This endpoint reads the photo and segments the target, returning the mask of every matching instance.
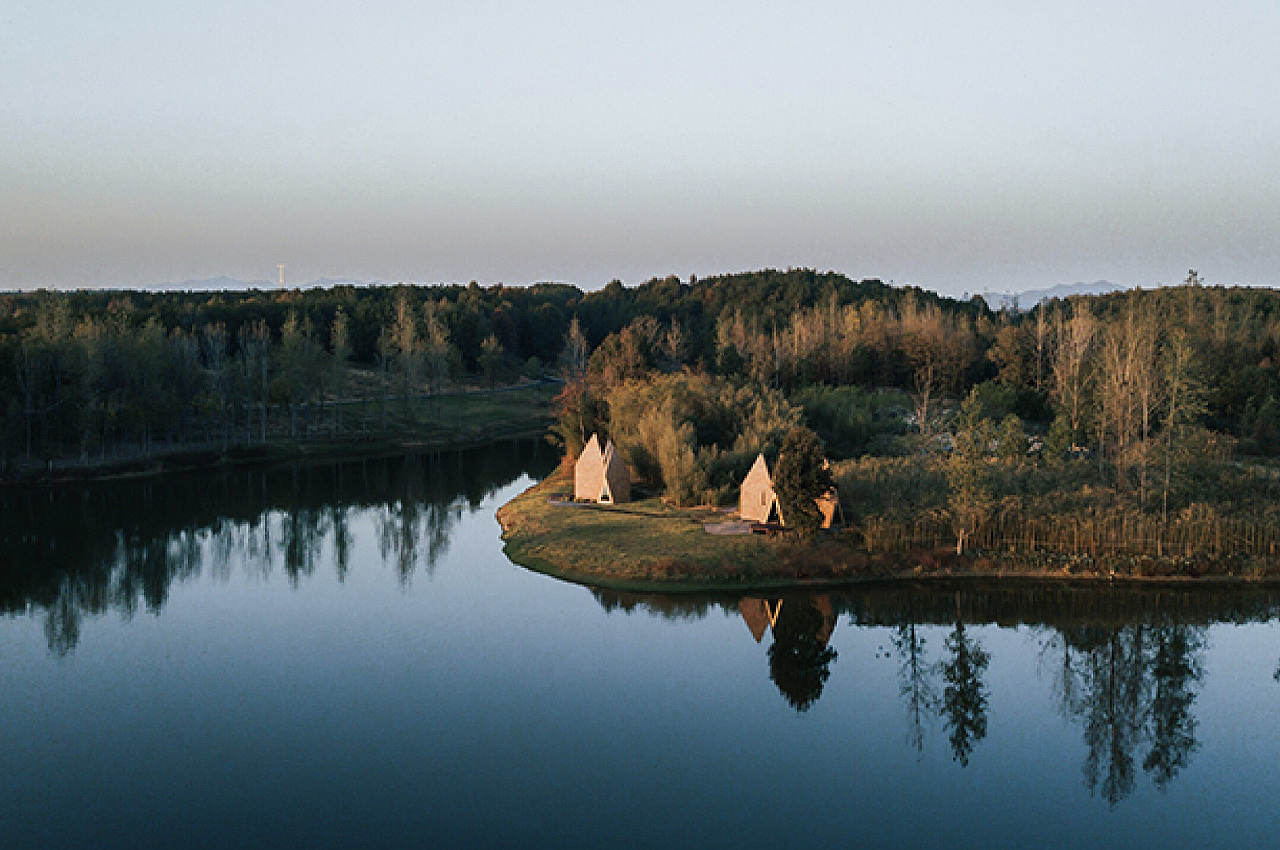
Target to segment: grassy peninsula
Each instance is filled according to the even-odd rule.
[[[573,485],[572,466],[564,463],[551,475],[498,510],[508,557],[527,568],[581,583],[623,590],[665,590],[698,591],[798,585],[854,576],[842,547],[832,541],[810,541],[803,545],[754,535],[712,535],[704,527],[729,518],[711,508],[679,508],[652,497],[612,507],[570,502]]]
[[[891,543],[884,537],[885,516],[870,516],[841,529],[803,539],[795,535],[719,534],[714,529],[735,519],[735,512],[706,506],[679,507],[654,496],[615,506],[572,502],[573,466],[567,463],[498,510],[507,556],[514,562],[535,571],[587,585],[624,591],[703,592],[813,587],[886,581],[1055,580],[1157,584],[1280,585],[1280,559],[1253,551],[1180,550],[1162,555],[1147,554],[1132,547],[1123,551],[1102,545],[1107,526],[1085,515],[1056,517],[1059,523],[1086,529],[1075,547],[1051,539],[1027,545],[957,551],[944,525],[917,523],[915,536]]]

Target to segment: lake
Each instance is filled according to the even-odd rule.
[[[648,596],[592,590],[526,571],[504,557],[494,510],[551,469],[558,459],[545,444],[513,442],[482,449],[339,463],[316,463],[0,495],[0,847],[726,846],[1029,847],[1236,847],[1274,844],[1280,751],[1280,595],[1261,591],[1127,590],[1056,584],[885,586],[827,593],[732,597]]]

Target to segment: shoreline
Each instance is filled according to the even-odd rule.
[[[1027,563],[1028,556],[1009,553],[914,551],[875,554],[858,551],[836,537],[803,544],[764,539],[757,535],[721,537],[705,533],[696,510],[621,511],[586,504],[571,510],[551,503],[553,495],[572,481],[564,466],[497,510],[506,556],[521,568],[586,587],[633,593],[688,594],[738,594],[756,591],[795,591],[900,585],[997,584],[1007,586],[1042,584],[1182,590],[1194,588],[1280,588],[1280,573],[1242,574],[1234,570],[1204,572],[1209,562],[1145,559],[1143,565],[1164,570],[1184,569],[1183,574],[1143,574],[1111,569],[1106,558],[1073,559],[1056,553],[1034,552],[1029,557],[1047,561],[1042,567]],[[626,550],[628,531],[635,534],[635,551]],[[1133,564],[1119,556],[1112,563],[1121,567]]]

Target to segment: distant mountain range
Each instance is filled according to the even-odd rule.
[[[1056,299],[1063,299],[1078,295],[1102,295],[1130,288],[1107,281],[1097,281],[1092,283],[1061,284],[1045,289],[1030,290],[1019,293],[992,294],[986,298],[993,309],[1013,308],[1015,302],[1020,310],[1030,310],[1042,301]]]

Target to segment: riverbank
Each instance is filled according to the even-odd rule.
[[[572,468],[566,465],[498,510],[507,557],[525,568],[581,584],[623,591],[706,592],[818,587],[905,581],[998,581],[1053,580],[1154,585],[1235,585],[1280,586],[1280,565],[1236,559],[1097,557],[1040,552],[973,552],[957,555],[953,547],[895,552],[869,552],[858,544],[862,535],[856,530],[822,534],[807,543],[788,537],[770,538],[760,535],[720,535],[707,532],[706,526],[722,523],[732,515],[711,509],[678,509],[651,497],[617,507],[567,503],[561,497],[572,491]]]
[[[402,452],[470,448],[498,440],[542,437],[554,420],[550,407],[557,387],[537,384],[478,391],[461,392],[420,399],[407,419],[399,402],[387,428],[348,427],[344,432],[301,439],[270,435],[266,442],[222,446],[215,444],[184,445],[137,456],[15,465],[0,477],[0,487],[57,485],[73,483],[132,479],[234,466],[249,466],[305,459],[341,459],[380,456]]]

